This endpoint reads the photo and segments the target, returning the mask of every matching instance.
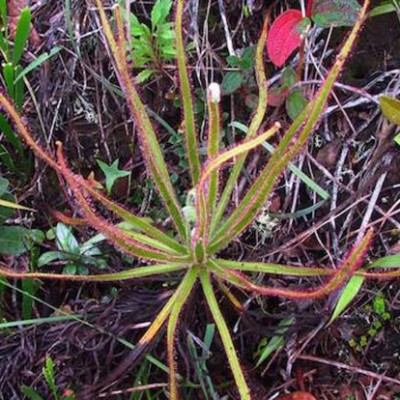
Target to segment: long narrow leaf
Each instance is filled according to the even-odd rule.
[[[22,155],[23,151],[23,147],[21,142],[18,137],[14,132],[4,116],[0,113],[0,129],[9,143],[13,145],[17,151],[19,151]]]
[[[150,276],[170,273],[179,271],[187,268],[185,264],[177,263],[156,264],[143,267],[139,267],[118,272],[106,274],[90,275],[74,275],[50,273],[34,272],[19,272],[9,268],[0,262],[0,276],[8,278],[23,279],[44,279],[55,280],[70,281],[93,282],[103,282],[120,281],[146,277]]]
[[[256,147],[275,134],[281,126],[277,122],[273,127],[257,137],[246,140],[230,149],[221,153],[216,157],[207,162],[202,172],[199,182],[196,187],[196,206],[197,218],[195,232],[192,238],[192,242],[195,243],[198,239],[207,241],[203,245],[207,245],[208,236],[205,234],[208,230],[210,213],[207,200],[209,191],[208,184],[210,178],[214,172],[218,171],[221,165],[233,158],[247,152]]]
[[[104,8],[100,0],[96,0],[102,25],[110,50],[112,54],[120,83],[125,93],[128,104],[137,126],[138,130],[138,134],[142,150],[145,154],[144,160],[148,171],[150,173],[181,238],[186,240],[188,236],[188,229],[175,193],[171,181],[163,156],[162,151],[152,124],[135,86],[126,59],[126,54],[124,33],[121,26],[117,24],[118,43],[115,39],[110,25],[106,16]],[[115,15],[117,22],[122,20],[120,8],[117,4],[115,7]]]
[[[42,64],[47,61],[55,55],[61,51],[61,47],[54,47],[51,51],[47,53],[47,52],[42,54],[39,56],[20,72],[16,77],[14,83],[16,83],[23,78],[32,71],[39,67]]]
[[[325,81],[319,90],[314,101],[310,103],[302,113],[298,116],[281,141],[277,149],[274,153],[254,184],[250,188],[245,196],[239,205],[227,220],[221,226],[212,240],[212,244],[209,250],[214,253],[223,248],[242,232],[254,219],[260,209],[275,186],[280,175],[291,160],[306,142],[309,136],[318,123],[328,99],[334,84],[352,48],[363,23],[370,0],[365,0],[357,21],[339,53],[334,64],[329,73]],[[294,144],[290,144],[304,121],[306,121],[299,134]]]
[[[8,95],[12,98],[14,99],[15,97],[14,76],[14,70],[15,72],[14,66],[10,63],[4,63],[2,66],[4,80]]]
[[[353,276],[346,285],[343,290],[337,302],[334,310],[330,320],[328,324],[329,325],[345,310],[350,303],[356,296],[360,290],[365,280],[364,276]]]
[[[301,276],[305,277],[314,276],[328,276],[333,274],[335,270],[331,270],[324,268],[319,268],[301,267],[291,266],[279,264],[275,264],[251,262],[240,262],[221,259],[216,259],[217,264],[223,268],[242,271],[257,272],[277,275],[290,276]]]
[[[35,211],[35,210],[18,204],[8,201],[1,199],[0,200],[0,205],[1,207],[5,207],[15,209],[17,209],[29,211]]]
[[[266,113],[268,96],[267,83],[265,72],[263,56],[265,49],[269,22],[269,18],[265,18],[263,27],[257,46],[255,59],[256,63],[255,70],[259,93],[257,108],[253,116],[247,133],[247,137],[250,138],[257,134]],[[225,211],[239,175],[246,159],[247,154],[241,154],[236,160],[222,194],[213,218],[211,222],[211,233],[214,233]]]
[[[213,83],[209,86],[207,95],[208,115],[209,120],[208,125],[208,137],[207,156],[208,160],[215,158],[219,152],[219,138],[221,127],[219,104],[220,100],[220,85]],[[213,213],[217,199],[218,189],[218,171],[214,171],[210,177],[208,187],[208,202],[207,206],[210,213]]]
[[[31,12],[29,8],[24,8],[21,13],[18,21],[17,26],[15,37],[13,55],[13,65],[16,66],[19,62],[21,58],[28,40],[30,32]]]
[[[167,332],[167,350],[168,354],[169,376],[170,399],[175,400],[179,398],[179,391],[177,381],[177,373],[175,357],[176,352],[175,349],[175,335],[177,328],[179,316],[190,294],[197,279],[199,270],[198,267],[193,267],[188,274],[188,278],[185,283],[185,285],[181,285],[179,292],[177,295],[175,303],[172,308],[168,323]]]
[[[214,292],[208,271],[203,269],[200,274],[201,281],[205,297],[214,320],[222,340],[237,387],[242,400],[251,400],[250,390],[246,382],[240,362],[236,353],[233,341],[224,317],[220,309],[216,298]]]
[[[175,40],[177,62],[179,78],[179,86],[183,103],[184,127],[186,150],[188,156],[193,185],[194,187],[197,183],[200,175],[200,162],[198,152],[198,144],[196,132],[195,120],[191,86],[186,66],[186,58],[183,37],[182,23],[183,9],[185,1],[183,0],[177,0],[175,22],[175,32],[176,42]]]
[[[218,277],[246,290],[258,293],[266,296],[288,298],[300,300],[301,299],[311,299],[324,296],[340,288],[344,283],[354,275],[361,264],[364,256],[371,242],[373,234],[373,230],[369,230],[366,234],[354,247],[350,253],[346,257],[342,264],[329,278],[324,284],[316,288],[311,289],[297,290],[287,289],[274,287],[260,286],[252,283],[249,279],[239,272],[223,268],[215,261],[210,260],[208,263],[209,266]]]

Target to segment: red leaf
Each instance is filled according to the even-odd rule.
[[[312,11],[314,0],[308,0],[306,12],[306,16],[309,18],[311,17],[312,13]]]
[[[275,20],[270,29],[267,42],[267,49],[269,57],[275,66],[281,67],[296,48],[300,46],[301,40],[299,25],[303,19],[301,10],[290,9],[283,13]]]

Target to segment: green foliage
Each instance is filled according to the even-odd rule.
[[[332,323],[348,306],[356,296],[360,290],[363,284],[365,279],[361,276],[353,276],[346,285],[341,294],[337,302],[333,313],[329,323]]]
[[[379,98],[379,102],[382,112],[387,119],[391,122],[397,125],[400,125],[400,100],[386,96],[382,96]]]
[[[337,27],[353,26],[357,19],[361,8],[357,0],[314,0],[312,10],[312,19],[318,27],[327,28],[332,26]]]
[[[41,243],[44,239],[44,235],[42,231],[33,229],[31,230],[22,226],[11,226],[5,225],[7,219],[11,218],[16,209],[29,210],[34,211],[30,209],[16,204],[14,197],[8,191],[9,184],[7,180],[1,177],[0,178],[0,254],[18,256],[32,249],[35,244]]]
[[[7,6],[6,2],[2,1],[0,8],[0,26],[3,27],[0,31],[0,50],[3,60],[0,74],[0,78],[3,82],[8,94],[13,100],[19,111],[22,107],[25,96],[25,85],[24,78],[31,72],[60,51],[60,48],[56,47],[49,53],[43,53],[23,69],[21,65],[21,60],[28,42],[31,30],[31,12],[29,8],[23,9],[17,23],[16,31],[13,45],[10,44],[11,36],[9,29]],[[0,162],[6,167],[8,171],[21,178],[25,181],[30,174],[32,166],[32,161],[30,156],[25,150],[19,137],[14,131],[7,121],[4,116],[0,116],[0,131],[4,136],[10,146],[0,143]]]
[[[150,27],[145,24],[140,22],[136,15],[132,13],[126,13],[130,23],[130,30],[131,36],[130,41],[128,41],[134,68],[145,68],[136,77],[137,82],[141,83],[147,80],[158,71],[162,71],[165,64],[175,59],[176,53],[174,43],[175,36],[172,23],[168,21],[172,5],[172,0],[157,0],[151,12],[151,23]]]
[[[301,113],[306,107],[308,103],[308,101],[305,97],[301,88],[296,88],[292,90],[291,90],[288,95],[286,99],[286,109],[289,117],[293,120],[295,120]]]
[[[215,324],[207,324],[203,340],[195,336],[190,332],[188,332],[187,343],[190,356],[195,367],[197,377],[203,394],[205,399],[211,399],[216,400],[221,398],[216,391],[211,377],[207,368],[207,360],[212,356],[211,347],[215,334]],[[190,392],[184,397],[191,398]]]
[[[107,164],[100,160],[97,160],[97,162],[104,174],[106,179],[106,187],[108,194],[111,194],[113,186],[118,179],[125,177],[130,176],[130,172],[121,170],[120,171],[118,165],[120,160],[116,159],[111,165],[107,165]]]
[[[225,95],[231,95],[244,85],[249,85],[254,83],[254,73],[255,51],[255,47],[252,46],[243,50],[240,56],[228,56],[227,61],[230,66],[237,69],[237,71],[230,71],[223,75],[223,79],[221,85],[222,93]]]
[[[394,12],[399,12],[400,8],[400,1],[398,0],[381,0],[380,2],[373,7],[371,9],[369,13],[369,17],[374,17]]]
[[[227,282],[229,287],[235,287],[253,294],[297,300],[318,298],[339,290],[348,280],[357,275],[376,277],[376,273],[358,269],[372,239],[372,231],[368,231],[354,246],[337,268],[309,268],[221,259],[220,252],[234,241],[252,224],[278,182],[282,173],[305,144],[317,125],[336,81],[359,33],[369,2],[366,0],[355,24],[316,95],[300,113],[282,136],[280,142],[257,178],[237,205],[230,207],[229,201],[248,153],[274,135],[281,128],[278,122],[259,134],[267,108],[267,89],[263,58],[267,34],[267,21],[263,26],[255,54],[255,68],[259,91],[257,109],[249,125],[246,140],[227,150],[220,149],[220,86],[214,83],[208,89],[207,98],[208,120],[208,142],[204,161],[198,142],[198,132],[183,40],[183,18],[184,0],[176,0],[175,43],[179,82],[184,118],[183,130],[185,153],[189,163],[192,186],[188,203],[192,208],[188,219],[176,193],[157,134],[140,96],[125,55],[126,45],[123,20],[119,7],[115,7],[116,36],[110,25],[101,1],[96,0],[104,34],[107,40],[121,86],[136,126],[144,163],[168,215],[168,219],[175,231],[175,236],[168,235],[145,219],[131,213],[107,197],[92,182],[70,171],[64,156],[61,143],[57,142],[57,158],[40,147],[33,139],[26,125],[10,100],[0,92],[0,104],[17,127],[19,133],[39,157],[55,170],[72,191],[74,199],[85,222],[125,254],[147,262],[144,266],[137,266],[120,272],[83,276],[36,272],[23,274],[6,268],[0,268],[0,276],[27,279],[52,279],[91,282],[110,282],[173,273],[178,284],[175,290],[136,345],[129,357],[129,365],[135,362],[163,328],[167,324],[167,354],[169,365],[169,397],[173,400],[179,398],[178,378],[176,360],[176,336],[182,312],[196,284],[200,286],[223,345],[240,397],[246,400],[252,397],[227,323],[216,295],[215,284]],[[272,285],[265,286],[254,283],[245,272],[257,272],[285,276],[319,276],[324,283],[306,290],[291,283],[289,287]],[[62,227],[62,249],[78,255],[78,242]],[[219,182],[221,167],[234,159],[230,175],[221,193]],[[152,13],[152,23],[159,23],[165,19],[171,7],[164,5]],[[93,206],[95,202],[128,225],[130,230],[120,223],[116,225],[113,218],[105,217]],[[106,386],[127,370],[126,367],[115,370],[102,384]],[[151,29],[140,26],[140,31],[151,33]],[[227,288],[227,297],[234,297]],[[378,273],[381,278],[387,273]]]
[[[288,328],[292,325],[295,320],[294,318],[284,318],[279,324],[274,336],[269,340],[265,338],[260,342],[258,350],[255,356],[258,360],[257,361],[256,367],[260,366],[263,362],[269,358],[272,353],[279,349],[283,347],[285,343],[285,339],[284,335]]]
[[[47,386],[54,400],[75,400],[76,398],[73,392],[67,389],[64,394],[62,394],[56,383],[55,366],[54,362],[51,357],[46,357],[45,364],[42,370],[42,373]],[[22,384],[21,389],[22,394],[26,396],[29,400],[45,400],[35,389]]]
[[[377,337],[378,333],[382,331],[387,323],[391,323],[392,315],[386,310],[386,302],[382,294],[379,291],[372,300],[372,304],[367,304],[362,311],[360,317],[364,318],[369,323],[362,325],[365,327],[358,334],[353,336],[349,342],[349,344],[356,352],[364,352],[365,348],[371,340],[373,340]]]
[[[400,101],[394,98],[386,96],[380,96],[379,102],[383,115],[391,122],[395,124],[400,126]],[[394,138],[394,141],[400,146],[400,133],[397,133]]]
[[[45,252],[39,258],[37,264],[38,268],[41,268],[54,262],[62,262],[63,266],[63,273],[73,275],[87,275],[89,271],[86,265],[92,265],[100,269],[106,268],[106,261],[101,258],[102,254],[99,248],[94,244],[106,239],[102,236],[98,235],[86,242],[80,245],[74,235],[71,228],[62,223],[58,223],[55,229],[50,230],[46,236],[50,239],[55,239],[58,250]]]
[[[0,226],[0,254],[3,254],[17,256],[22,254],[30,250],[35,244],[43,241],[44,237],[43,232],[39,230],[30,230],[26,228],[19,226]]]

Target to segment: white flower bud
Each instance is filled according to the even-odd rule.
[[[219,84],[214,82],[210,84],[208,88],[208,96],[211,102],[215,103],[219,103],[221,99],[221,89]]]

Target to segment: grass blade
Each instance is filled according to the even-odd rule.
[[[67,321],[74,320],[73,316],[55,316],[51,317],[46,317],[31,319],[27,319],[16,321],[12,321],[4,322],[0,323],[0,329],[3,329],[18,328],[21,326],[37,325],[41,324],[61,322]],[[74,317],[76,316],[75,314]]]
[[[24,150],[22,146],[22,144],[18,137],[13,131],[10,125],[7,121],[4,115],[0,114],[0,128],[1,132],[3,132],[8,142],[12,144],[15,148],[17,150],[22,154]]]
[[[47,61],[55,55],[59,53],[61,51],[61,47],[55,47],[49,52],[44,53],[39,56],[20,72],[16,77],[14,81],[14,85],[16,83],[23,78],[29,73],[37,68],[42,64]]]
[[[353,276],[346,285],[343,290],[337,302],[334,310],[330,320],[329,319],[328,325],[330,325],[347,307],[350,303],[356,296],[360,290],[365,280],[364,276]]]
[[[35,212],[36,210],[20,205],[12,202],[1,199],[0,200],[0,206],[9,208],[23,210]]]
[[[400,255],[398,254],[396,255],[391,255],[380,258],[374,261],[374,262],[367,266],[367,271],[363,271],[362,275],[367,278],[384,279],[388,279],[398,277],[400,277]],[[368,271],[372,269],[374,268],[386,268],[390,269],[395,268],[397,269],[395,271],[373,272]]]
[[[27,7],[22,10],[18,21],[16,31],[14,44],[13,57],[13,65],[16,66],[19,62],[22,56],[29,37],[30,32],[31,16],[31,10]]]

